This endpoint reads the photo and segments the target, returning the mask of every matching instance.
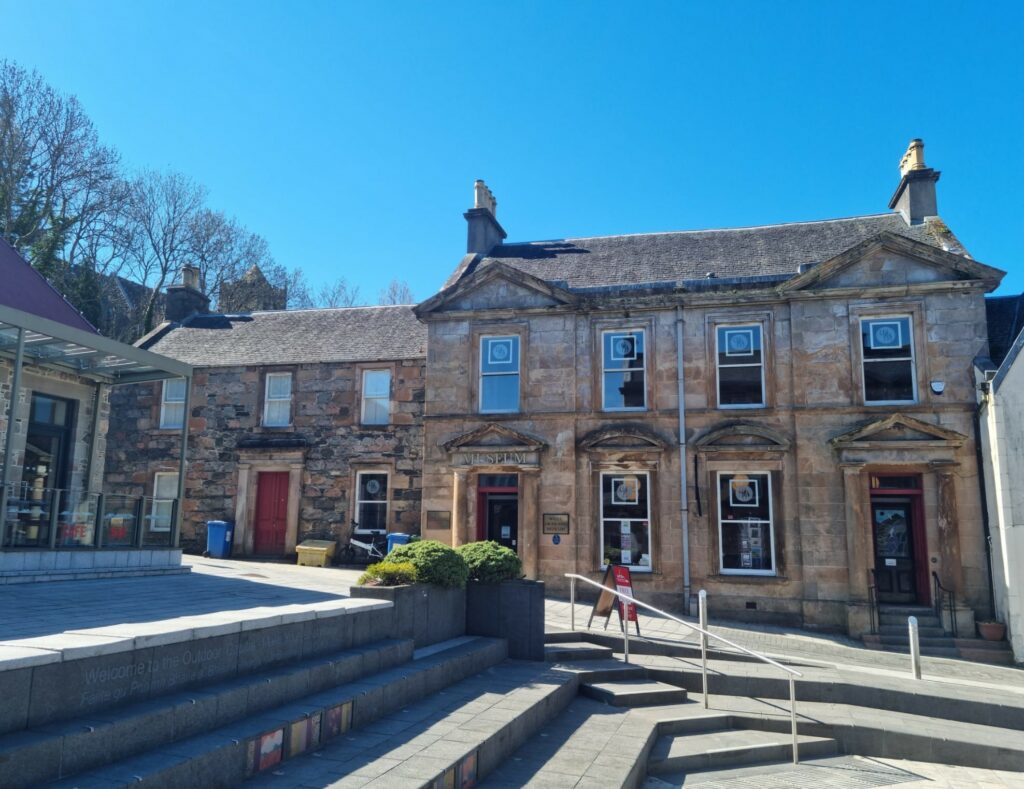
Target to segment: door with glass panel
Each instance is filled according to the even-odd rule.
[[[14,544],[24,546],[47,545],[54,514],[52,508],[61,504],[54,492],[67,490],[69,484],[74,413],[75,401],[32,392],[20,485],[16,486],[7,508],[16,510]]]

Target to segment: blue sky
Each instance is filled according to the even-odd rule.
[[[408,280],[419,299],[434,293],[465,251],[465,222],[474,178],[485,178],[499,201],[498,216],[512,240],[738,226],[883,212],[898,180],[897,163],[911,137],[924,138],[928,163],[941,171],[939,211],[977,260],[1010,271],[999,293],[1024,291],[1024,136],[1024,3],[808,3],[394,2],[31,2],[0,0],[5,35],[0,54],[39,71],[53,86],[78,95],[106,141],[133,167],[168,167],[184,172],[209,187],[212,204],[267,238],[278,261],[305,269],[313,281],[345,276],[371,300],[392,275]]]

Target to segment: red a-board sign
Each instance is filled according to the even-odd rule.
[[[617,591],[635,598],[632,586],[630,571],[628,567],[613,565],[612,569],[614,584]],[[637,610],[634,604],[623,601],[619,598],[620,616],[627,621],[637,622]],[[623,614],[623,606],[626,610]]]

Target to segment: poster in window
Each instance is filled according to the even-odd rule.
[[[615,334],[610,337],[611,355],[610,361],[631,361],[637,359],[637,354],[636,341],[634,336],[630,334]]]
[[[487,340],[487,361],[489,365],[505,366],[511,364],[513,357],[513,348],[514,338],[509,337],[505,338],[491,338]]]
[[[725,339],[725,355],[730,357],[741,356],[753,356],[754,352],[754,330],[749,328],[744,329],[728,329],[724,331]]]
[[[730,480],[729,490],[730,506],[737,507],[753,507],[755,508],[759,506],[759,480],[738,476]]]
[[[639,480],[637,476],[616,477],[612,479],[612,505],[619,505],[636,506],[639,502]]]
[[[870,348],[873,350],[887,350],[898,349],[902,347],[901,328],[899,321],[878,321],[870,323]]]

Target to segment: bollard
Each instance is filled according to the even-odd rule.
[[[920,650],[919,641],[918,621],[916,617],[910,615],[908,622],[911,661],[912,665],[912,672],[915,679],[921,680]]]
[[[706,632],[701,632],[700,637],[702,665],[703,704],[705,709],[709,708],[708,689],[707,664],[707,645],[708,641]],[[707,595],[706,590],[701,589],[699,593],[699,623],[702,631],[706,631],[708,623],[707,608]]]

